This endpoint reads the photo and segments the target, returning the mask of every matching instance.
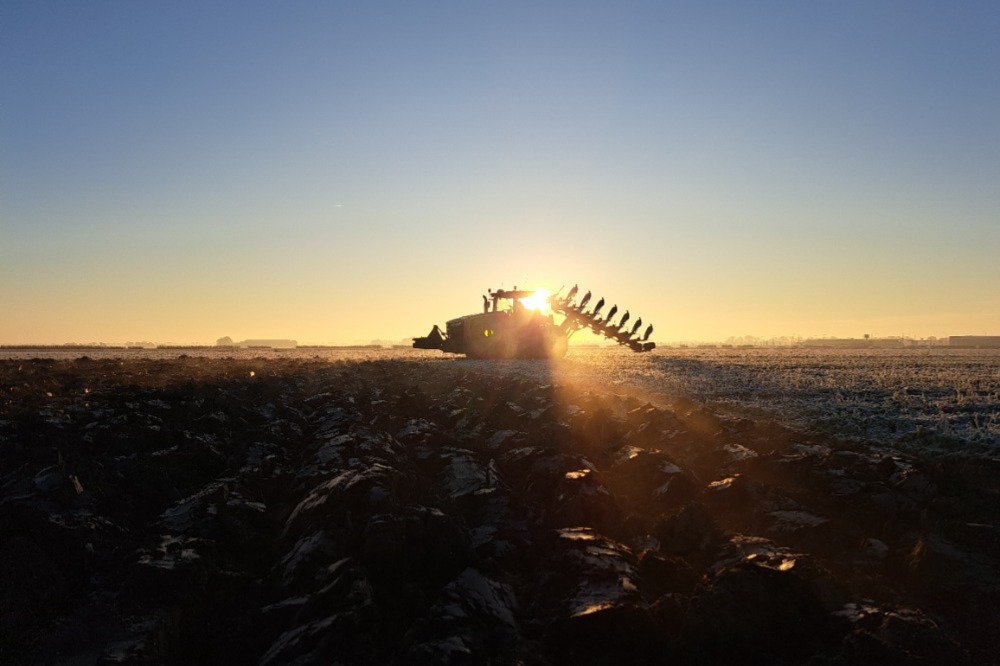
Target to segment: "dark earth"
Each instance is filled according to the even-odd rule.
[[[606,389],[530,381],[462,362],[199,358],[0,361],[0,664],[412,664],[1000,664],[1000,464],[990,459],[919,457],[794,431],[775,422],[726,416],[683,397],[665,405]]]

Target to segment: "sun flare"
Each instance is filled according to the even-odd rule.
[[[548,304],[547,300],[550,295],[550,291],[543,289],[537,289],[532,296],[522,299],[521,302],[526,309],[530,309],[542,311],[547,308]]]

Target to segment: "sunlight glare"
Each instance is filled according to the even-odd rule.
[[[530,309],[542,311],[544,309],[549,305],[547,300],[550,295],[550,291],[543,289],[538,289],[532,296],[522,299],[521,302],[526,309]]]

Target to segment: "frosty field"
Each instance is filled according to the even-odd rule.
[[[644,372],[640,381],[663,393],[689,396],[717,408],[753,417],[767,413],[807,430],[817,430],[840,437],[900,448],[916,453],[997,454],[1000,449],[1000,350],[938,348],[934,349],[840,350],[801,349],[691,349],[666,350],[649,359],[648,377]]]

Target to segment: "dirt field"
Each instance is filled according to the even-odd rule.
[[[621,364],[614,372],[586,360],[561,366],[429,361],[431,357],[337,361],[275,355],[267,358],[188,357],[0,360],[0,663],[523,663],[996,664],[1000,627],[1000,464],[989,453],[993,407],[983,408],[981,456],[920,454],[918,424],[880,447],[851,431],[838,438],[837,421],[808,423],[808,415],[706,392],[720,366],[686,364],[669,355]],[[735,364],[746,394],[768,395],[761,374]],[[804,374],[803,383],[826,381],[850,401],[848,380]],[[917,413],[936,393],[896,392]],[[968,402],[991,389],[980,381],[959,387]],[[674,374],[670,387],[648,374],[657,363]],[[832,416],[865,419],[859,410]],[[949,447],[965,436],[952,429]]]

